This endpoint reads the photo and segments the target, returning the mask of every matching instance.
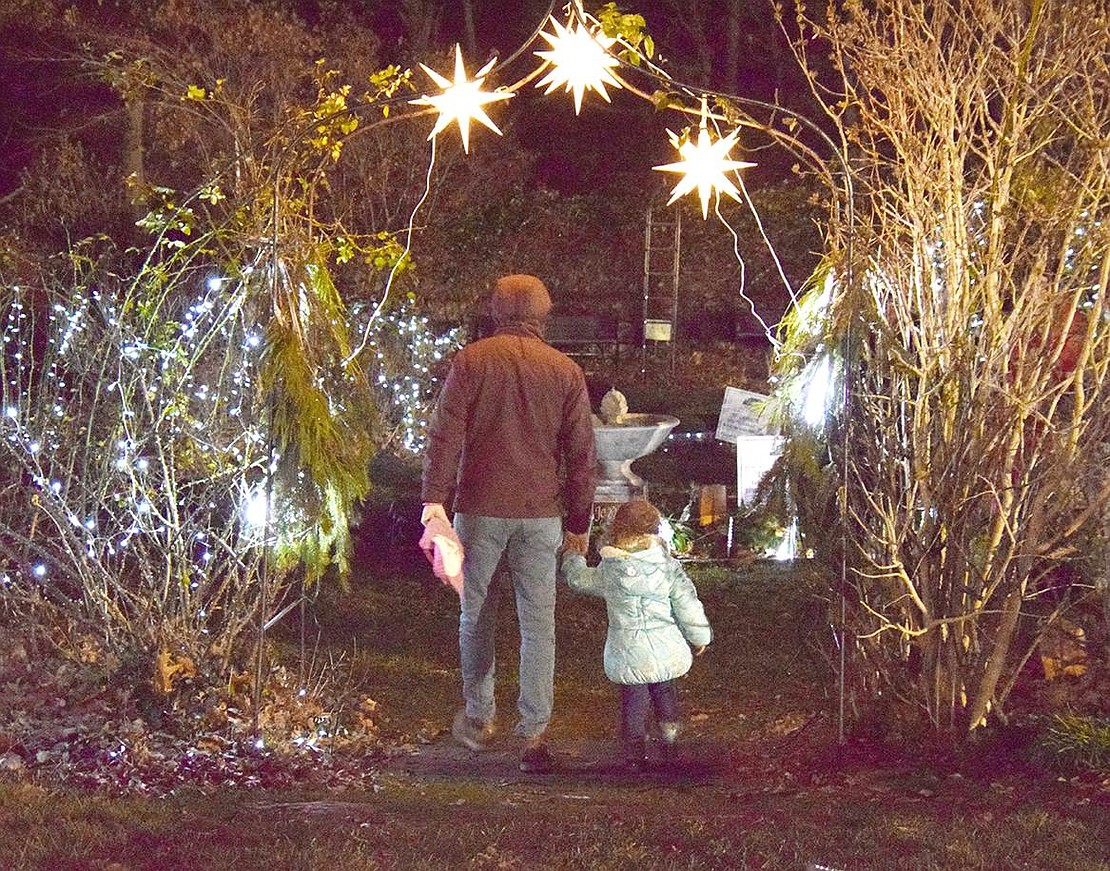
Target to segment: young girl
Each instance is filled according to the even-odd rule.
[[[648,763],[646,732],[649,706],[654,712],[666,761],[673,759],[679,724],[677,693],[674,681],[692,667],[691,645],[699,655],[711,641],[712,633],[694,586],[677,560],[670,556],[660,537],[661,514],[650,503],[642,500],[623,503],[617,511],[608,534],[608,545],[600,548],[601,563],[595,568],[588,567],[584,557],[569,550],[563,554],[562,569],[570,588],[606,599],[609,626],[604,651],[604,666],[607,677],[620,686],[621,739],[625,760],[636,769]]]

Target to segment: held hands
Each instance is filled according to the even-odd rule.
[[[565,532],[562,547],[564,552],[571,553],[576,553],[586,557],[589,547],[589,532],[585,533],[577,534],[569,532]]]
[[[424,503],[420,521],[422,526],[427,526],[431,520],[437,518],[442,520],[445,524],[450,525],[450,521],[448,518],[443,505],[438,503]]]

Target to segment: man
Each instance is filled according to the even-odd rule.
[[[524,741],[520,770],[542,772],[552,769],[552,758],[542,738],[552,714],[555,646],[554,619],[557,553],[561,544],[585,554],[594,493],[596,456],[590,406],[584,375],[578,364],[543,341],[543,330],[552,306],[548,292],[538,277],[517,274],[497,280],[489,306],[497,327],[495,333],[460,350],[453,360],[430,425],[422,482],[423,524],[436,517],[447,520],[444,505],[454,490],[454,526],[465,550],[459,634],[464,706],[455,717],[451,735],[473,751],[487,748],[495,733],[495,637],[497,593],[493,575],[503,557],[514,589],[520,633],[518,721],[513,732]]]

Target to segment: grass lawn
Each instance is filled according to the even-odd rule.
[[[177,793],[167,798],[116,797],[10,779],[0,782],[0,868],[104,871],[347,869],[751,869],[885,871],[892,869],[1110,869],[1110,780],[1060,777],[1031,763],[1021,748],[985,741],[978,754],[956,762],[918,748],[882,752],[855,742],[836,746],[835,682],[816,649],[824,624],[805,568],[754,562],[745,567],[692,569],[718,637],[681,685],[689,765],[685,770],[632,775],[615,765],[615,693],[602,674],[603,605],[560,590],[556,714],[550,734],[563,768],[552,776],[523,775],[516,770],[516,750],[508,739],[490,753],[474,754],[452,745],[445,731],[458,702],[455,599],[421,567],[367,568],[349,595],[325,594],[312,610],[305,628],[311,674],[347,682],[351,698],[373,697],[384,749],[362,763],[374,772],[370,787],[292,790],[234,788]],[[515,691],[515,630],[509,601],[502,610],[499,697],[503,731],[511,728]],[[283,648],[292,663],[298,656],[295,628]]]

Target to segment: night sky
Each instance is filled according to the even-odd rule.
[[[672,112],[660,113],[650,104],[630,94],[609,88],[610,104],[591,92],[584,98],[581,114],[576,116],[570,96],[557,91],[545,98],[534,88],[526,88],[513,100],[520,144],[538,154],[538,181],[568,195],[607,187],[622,175],[662,186],[669,180],[649,168],[674,158],[665,130],[685,127],[691,120]],[[748,4],[741,22],[743,49],[737,82],[723,82],[719,77],[724,71],[715,67],[711,81],[701,81],[688,61],[694,52],[691,36],[666,0],[618,3],[620,9],[643,14],[648,31],[656,42],[657,58],[674,78],[730,93],[739,93],[770,102],[783,98],[794,101],[794,108],[803,110],[798,76],[783,37],[773,19],[771,2]],[[480,0],[478,31],[480,60],[493,50],[506,57],[528,39],[545,19],[548,3],[531,0]],[[712,10],[707,16],[707,32],[712,56],[722,56],[723,25],[720,15],[724,3],[705,0],[704,5]],[[515,61],[506,78],[524,75],[537,61],[533,52],[548,47],[541,38]],[[783,164],[772,167],[764,154],[760,159],[763,168],[754,174],[778,175],[793,158],[781,153],[770,158]],[[449,42],[464,39],[461,21],[444,21],[443,35]],[[624,68],[620,74],[647,91],[655,89],[651,81]]]
[[[646,173],[650,167],[672,158],[664,129],[689,123],[673,113],[658,114],[649,103],[610,88],[611,103],[605,103],[595,94],[588,94],[578,117],[568,95],[558,92],[545,99],[540,91],[528,86],[513,101],[514,132],[523,146],[537,154],[537,181],[568,195],[611,185],[621,173],[662,182],[658,174]],[[73,109],[95,96],[91,87],[81,88],[71,80],[58,80],[51,86],[49,76],[27,64],[25,54],[36,50],[36,38],[13,19],[0,33],[0,83],[6,98],[0,101],[0,197],[18,185],[18,172],[33,156],[35,143],[44,141],[51,129],[65,128]],[[744,11],[743,27],[745,50],[737,83],[690,81],[771,101],[790,83],[782,38],[773,24],[769,0]],[[545,0],[475,0],[478,58],[466,58],[471,72],[494,51],[504,58],[519,48],[544,21],[549,5]],[[644,15],[662,61],[677,79],[691,75],[692,37],[667,0],[642,0],[618,5]],[[395,4],[366,0],[348,5],[361,18],[372,23],[387,45],[403,37]],[[445,47],[465,41],[460,2],[447,1],[437,40]],[[506,70],[502,80],[521,77],[538,62],[532,52],[548,47],[539,39]],[[310,22],[320,17],[319,2],[299,0],[290,4],[290,11]],[[706,37],[710,42],[722,39],[720,11],[709,15]],[[725,6],[720,0],[703,0],[709,9]],[[637,84],[648,85],[644,79],[631,76]]]

